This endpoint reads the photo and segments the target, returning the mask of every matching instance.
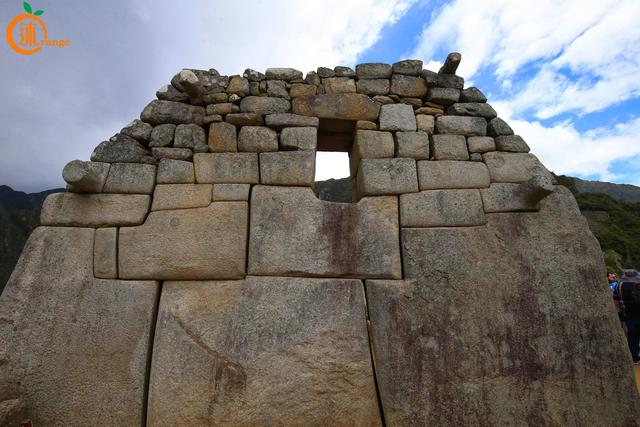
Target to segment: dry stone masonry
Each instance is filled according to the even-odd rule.
[[[306,74],[290,68],[248,69],[242,75],[222,76],[215,70],[182,70],[160,89],[138,118],[94,150],[89,161],[72,160],[63,170],[68,192],[50,195],[43,205],[41,226],[32,235],[0,301],[0,416],[29,417],[37,425],[416,425],[638,425],[640,410],[622,333],[612,308],[599,248],[573,198],[529,150],[529,145],[498,117],[482,92],[454,74],[462,57],[453,52],[438,72],[427,70],[416,60],[319,69]],[[354,203],[320,201],[313,192],[317,151],[349,152]]]

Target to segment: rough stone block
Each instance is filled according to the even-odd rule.
[[[381,106],[380,113],[380,130],[397,131],[416,131],[416,119],[411,106],[404,104],[389,104]]]
[[[148,151],[136,140],[123,134],[117,134],[107,141],[102,142],[95,148],[90,157],[91,161],[95,162],[118,163],[116,162],[135,163],[139,163],[144,156],[148,155]]]
[[[135,119],[124,128],[121,131],[121,133],[137,140],[144,142],[148,142],[153,128],[150,124],[142,122],[141,120]]]
[[[523,138],[518,135],[507,135],[503,136],[499,136],[495,137],[495,143],[497,151],[503,151],[521,153],[527,153],[531,150],[528,145]]]
[[[278,151],[278,137],[276,131],[267,127],[257,126],[242,126],[238,135],[238,151],[243,152],[257,152]]]
[[[177,125],[175,130],[174,141],[174,147],[179,148],[189,148],[193,149],[196,145],[206,144],[206,138],[204,129],[201,126],[192,124]]]
[[[483,159],[489,170],[491,182],[524,182],[535,176],[546,176],[552,179],[552,175],[539,161],[533,154],[527,153],[490,152],[483,154]]]
[[[147,365],[150,355],[149,345],[159,288],[158,282],[131,282],[93,278],[94,230],[86,228],[38,227],[31,235],[13,274],[0,297],[0,311],[4,320],[0,323],[0,358],[3,362],[0,371],[0,396],[20,396],[26,405],[28,418],[37,426],[112,426],[144,424],[143,414],[146,403],[144,391]]]
[[[483,153],[497,150],[496,149],[495,142],[492,137],[467,137],[467,143],[468,151],[471,153]]]
[[[212,184],[167,184],[165,185],[157,185],[154,192],[151,211],[181,209],[204,207],[208,206],[212,200]]]
[[[441,134],[454,134],[468,136],[485,136],[487,124],[485,119],[481,117],[449,116],[437,116],[435,127],[437,132]]]
[[[249,184],[214,184],[212,196],[213,196],[213,201],[248,201],[249,199],[250,187],[252,186]]]
[[[394,154],[394,143],[393,136],[390,132],[386,132],[365,130],[356,130],[353,147],[349,157],[351,174],[352,176],[356,175],[361,159],[380,158],[392,158]]]
[[[95,233],[93,254],[94,258],[94,267],[93,272],[95,277],[105,279],[115,279],[118,277],[117,268],[117,228],[98,228]]]
[[[286,151],[260,154],[260,178],[262,184],[275,185],[290,185],[313,186],[315,175],[315,151],[306,150],[302,151]]]
[[[267,80],[266,83],[267,95],[271,97],[276,97],[283,98],[289,100],[290,98],[288,91],[286,87],[287,83],[281,80]]]
[[[364,63],[356,65],[356,76],[359,80],[368,79],[390,79],[392,72],[392,68],[390,64],[378,63]]]
[[[323,86],[326,94],[349,93],[356,93],[356,87],[355,80],[347,77],[332,77],[323,79]]]
[[[292,68],[269,68],[265,71],[266,79],[273,80],[283,80],[288,82],[295,80],[303,80],[303,72],[299,71]]]
[[[22,426],[23,421],[27,419],[25,402],[19,399],[13,399],[0,402],[0,425],[8,427]]]
[[[417,159],[428,159],[430,155],[429,144],[429,135],[425,132],[420,131],[416,132],[396,132],[396,157],[407,157]]]
[[[251,226],[249,250],[249,274],[290,276],[295,275],[330,277],[360,277],[401,278],[401,263],[399,253],[397,197],[366,198],[357,203],[337,203],[318,200],[310,188],[294,187],[255,186],[251,195]]]
[[[489,104],[483,103],[475,103],[471,102],[469,103],[461,102],[463,103],[455,103],[447,108],[446,113],[450,115],[471,116],[483,117],[487,119],[495,118],[497,114],[493,108]]]
[[[338,77],[354,77],[356,76],[355,71],[353,71],[350,67],[344,66],[335,66],[334,69],[335,75]]]
[[[377,130],[377,125],[375,122],[369,121],[360,120],[356,122],[356,129],[363,130]]]
[[[362,94],[348,93],[340,94],[324,94],[307,97],[299,97],[294,99],[292,105],[293,113],[306,116],[312,116],[320,118],[351,120],[377,120],[380,110],[380,105],[367,96]]]
[[[526,197],[526,193],[521,190],[521,184],[513,183],[493,183],[490,187],[481,191],[485,212],[490,213],[498,212],[521,211],[537,211],[539,208],[539,201],[530,199]]]
[[[98,162],[90,162],[78,160],[73,160],[64,167],[62,175],[67,184],[67,191],[77,193],[102,193],[110,167],[110,163]]]
[[[262,114],[250,113],[230,113],[225,116],[225,121],[230,124],[238,126],[261,126],[265,123]]]
[[[428,89],[427,100],[429,102],[439,104],[445,106],[458,102],[460,95],[460,90],[452,88],[438,87],[431,87]]]
[[[419,186],[420,190],[445,189],[484,188],[489,187],[490,183],[490,179],[488,169],[484,163],[460,161],[455,161],[444,160],[440,161],[421,161],[417,162]]]
[[[144,194],[152,194],[155,185],[156,173],[156,165],[125,163],[113,163],[110,169],[103,189],[104,193]]]
[[[435,118],[433,115],[417,114],[416,117],[417,131],[423,131],[429,134],[433,134],[435,123]]]
[[[220,123],[211,123],[209,130],[208,140],[208,144],[212,152],[238,152],[237,143],[236,127],[230,123],[222,122]]]
[[[150,195],[96,194],[55,193],[50,195],[45,199],[41,213],[40,224],[45,225],[91,227],[104,227],[126,225],[136,225],[143,222],[148,211],[150,203]]]
[[[403,60],[397,62],[393,64],[393,73],[399,74],[410,75],[416,76],[421,74],[422,70],[423,62],[420,60]]]
[[[316,95],[317,91],[317,87],[314,85],[299,83],[295,83],[291,85],[289,92],[290,97],[292,98],[304,96],[312,96]]]
[[[146,106],[141,114],[142,121],[155,125],[167,123],[178,124],[187,124],[192,123],[202,125],[203,120],[206,110],[202,107],[189,105],[184,103],[160,100],[154,100]]]
[[[388,79],[362,79],[357,81],[356,85],[357,87],[357,92],[371,96],[380,95],[388,95],[390,87],[390,83]]]
[[[431,152],[435,160],[469,160],[469,154],[467,150],[467,145],[465,137],[461,135],[444,135],[438,134],[436,135],[431,135]]]
[[[363,159],[360,163],[356,181],[359,196],[371,196],[397,194],[414,192],[418,191],[418,186],[416,166],[416,160],[407,158],[396,158],[392,159]]]
[[[119,246],[119,273],[121,278],[141,279],[154,278],[161,280],[175,280],[235,279],[244,277],[245,269],[248,207],[246,202],[215,202],[205,208],[183,209],[151,212],[143,225],[136,227],[120,227]]]
[[[314,127],[291,127],[282,129],[280,136],[280,148],[283,150],[316,150],[317,144],[317,129]]]
[[[279,113],[287,113],[291,108],[291,103],[286,99],[274,97],[269,97],[249,96],[242,99],[240,106],[241,112],[246,113],[253,113],[265,115]]]
[[[154,127],[152,131],[150,136],[149,147],[168,147],[172,145],[173,140],[175,132],[176,126],[175,124],[162,124]]]
[[[235,94],[241,97],[247,96],[249,93],[249,80],[238,75],[231,77],[228,85],[226,88],[226,92],[229,94]]]
[[[473,189],[455,189],[451,190],[430,190],[409,194],[400,195],[400,222],[402,227],[449,227],[482,225],[486,223],[482,202],[479,190]]]
[[[467,103],[483,103],[487,101],[486,97],[478,88],[474,87],[470,87],[461,91],[460,96],[460,102]]]
[[[160,304],[150,379],[148,421],[150,425],[270,425],[276,420],[281,425],[381,425],[369,350],[364,292],[361,281],[349,279],[323,279],[249,276],[245,281],[186,282],[165,282]]]
[[[186,148],[180,148],[158,147],[154,147],[152,150],[153,157],[158,160],[165,159],[181,160],[186,161],[191,161],[193,157],[193,150]]]
[[[494,137],[504,135],[513,135],[514,133],[510,126],[503,120],[496,117],[488,122],[487,130],[487,134]]]
[[[410,97],[421,98],[425,96],[427,92],[427,88],[425,80],[420,77],[398,74],[394,74],[391,79],[390,92],[402,97]]]
[[[169,159],[161,159],[158,165],[156,180],[157,184],[185,184],[194,183],[195,181],[194,167],[192,162]]]
[[[194,162],[196,182],[201,183],[244,183],[255,184],[259,183],[258,153],[204,153],[194,155]]]
[[[288,113],[279,113],[277,114],[271,114],[266,116],[266,125],[272,128],[299,127],[313,127],[317,128],[319,125],[319,119],[316,117],[311,117]]]

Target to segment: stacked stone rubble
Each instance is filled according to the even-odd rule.
[[[610,315],[597,243],[578,214],[572,196],[553,184],[553,177],[488,103],[482,92],[455,74],[461,56],[451,53],[438,73],[424,69],[418,60],[318,69],[305,75],[291,68],[247,69],[242,75],[222,76],[215,70],[182,70],[159,90],[137,119],[94,150],[90,162],[72,160],[63,171],[69,192],[50,195],[43,205],[42,226],[33,236],[0,302],[0,307],[23,306],[28,296],[46,308],[27,317],[40,340],[58,334],[52,345],[63,352],[83,339],[96,345],[86,358],[75,346],[71,359],[82,368],[66,382],[32,367],[61,366],[66,359],[57,352],[30,352],[28,334],[0,328],[4,342],[20,340],[29,364],[19,355],[5,354],[0,399],[22,398],[31,417],[43,423],[60,422],[123,424],[146,422],[155,425],[325,424],[394,425],[519,423],[524,413],[537,413],[539,424],[584,423],[591,419],[622,425],[638,414],[638,401],[629,396],[622,412],[590,403],[634,388],[629,374],[623,370],[613,379],[597,371],[613,361],[624,366],[622,339]],[[320,201],[312,194],[317,150],[349,151],[354,204]],[[567,319],[546,312],[555,299],[559,275],[578,275],[590,298],[583,313]],[[576,328],[578,321],[591,325],[592,333],[582,339],[601,346],[606,334],[615,335],[606,349],[589,349],[580,354],[555,353],[569,330],[548,336],[531,330],[526,315],[544,327]],[[68,391],[84,381],[83,388],[99,382],[104,396],[119,391],[127,402]],[[110,350],[126,369],[108,361],[106,370],[92,369],[95,353]],[[56,304],[45,299],[44,275],[54,275]],[[514,309],[507,302],[491,302],[489,293],[520,298]],[[453,336],[445,332],[449,321],[470,327]],[[64,405],[43,396],[63,392],[73,404]],[[540,266],[536,248],[559,257]],[[453,357],[465,365],[449,377],[446,370]],[[74,301],[85,303],[78,329]],[[61,318],[63,333],[46,321]],[[526,298],[543,299],[533,310]],[[498,270],[502,286],[489,279]],[[502,357],[499,368],[490,360]]]

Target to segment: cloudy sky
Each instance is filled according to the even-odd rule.
[[[280,1],[162,1],[128,0],[92,1],[30,0],[33,10],[42,9],[50,39],[71,39],[69,48],[48,48],[32,56],[17,55],[2,38],[0,73],[4,88],[0,102],[0,183],[28,192],[62,186],[61,169],[70,159],[87,159],[96,145],[136,118],[158,89],[182,68],[215,68],[225,74],[240,74],[248,67],[262,70],[271,66],[290,66],[306,72],[320,66],[353,65],[364,62],[392,62],[408,58],[422,59],[428,69],[436,70],[449,51],[460,51],[463,59],[458,73],[485,93],[502,118],[506,119],[552,171],[587,178],[640,185],[640,0],[554,0],[431,1],[427,0],[324,0],[320,2]],[[20,0],[3,0],[0,6],[2,33],[11,19],[24,11]],[[343,171],[336,165],[320,167],[324,173],[339,176]]]

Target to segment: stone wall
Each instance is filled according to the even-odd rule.
[[[32,236],[0,302],[0,339],[7,344],[0,354],[0,400],[23,399],[28,416],[40,424],[258,425],[285,424],[394,425],[459,424],[573,424],[636,425],[640,417],[630,361],[610,302],[599,247],[567,190],[554,185],[552,176],[489,104],[481,91],[454,75],[461,57],[453,53],[439,72],[424,70],[420,61],[324,68],[306,74],[288,67],[245,71],[242,76],[221,76],[216,70],[181,70],[134,121],[93,151],[90,162],[74,160],[63,171],[69,192],[49,196],[43,206],[42,225]],[[319,201],[313,193],[316,151],[349,151],[354,204]]]

